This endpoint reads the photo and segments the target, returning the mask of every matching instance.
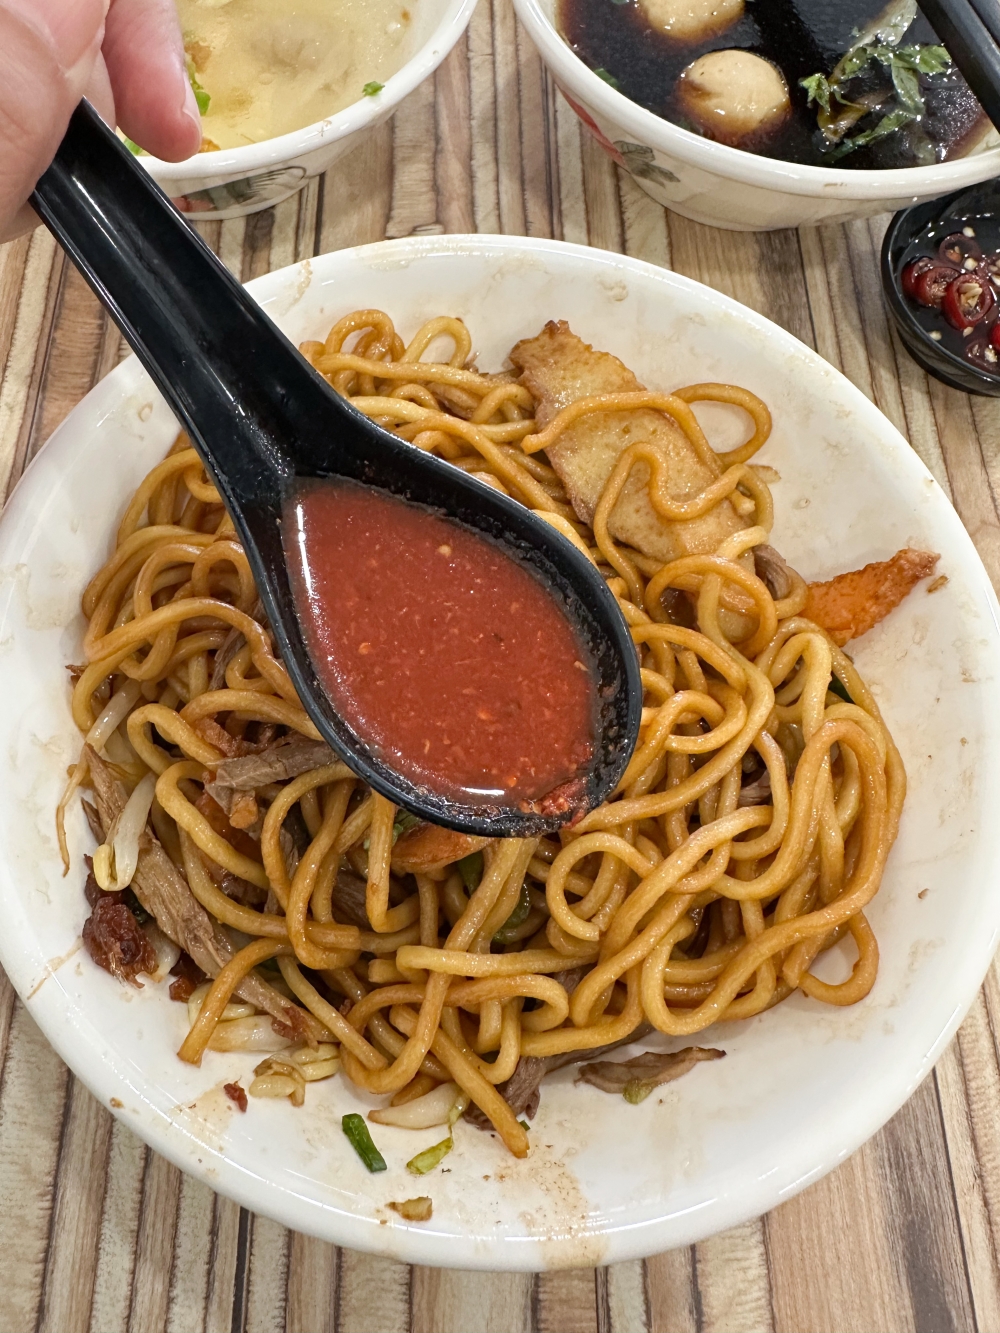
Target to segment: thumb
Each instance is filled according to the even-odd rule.
[[[31,225],[32,214],[22,207],[38,179],[52,159],[72,114],[94,73],[104,31],[106,0],[0,0],[0,241]]]

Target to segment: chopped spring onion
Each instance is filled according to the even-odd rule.
[[[421,819],[407,811],[399,809],[396,814],[393,826],[393,845],[399,837],[421,824]]]
[[[512,934],[523,924],[531,910],[531,902],[527,884],[525,881],[521,887],[519,898],[512,912],[504,924],[493,936],[493,942],[500,944],[505,944],[509,942]]]
[[[458,861],[457,866],[467,892],[471,894],[478,886],[484,873],[484,860],[482,851],[477,851],[466,856]]]
[[[645,1100],[653,1090],[656,1084],[647,1080],[636,1079],[628,1082],[622,1090],[623,1097],[629,1104],[636,1105]]]
[[[375,1145],[362,1116],[356,1112],[342,1116],[342,1130],[368,1170],[373,1173],[387,1170],[387,1164]]]
[[[191,87],[194,94],[200,115],[204,116],[208,111],[211,101],[211,96],[201,84],[197,77],[193,60],[188,56],[187,63],[187,71]]]
[[[411,1173],[421,1175],[428,1173],[437,1166],[452,1149],[454,1145],[453,1137],[449,1134],[447,1138],[416,1155],[407,1164],[407,1168]]]
[[[369,97],[374,96],[383,90],[384,86],[382,83],[375,81],[370,81],[363,86],[363,96]]]
[[[414,1174],[425,1174],[435,1168],[454,1147],[453,1137],[450,1133],[447,1138],[418,1154],[407,1163],[407,1169]],[[453,1127],[468,1106],[470,1099],[467,1094],[460,1093],[453,1104],[447,1118],[449,1126]]]
[[[847,702],[852,703],[854,702],[842,681],[836,675],[832,675],[828,686],[828,690]]]

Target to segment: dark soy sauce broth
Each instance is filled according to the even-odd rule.
[[[722,32],[701,41],[678,41],[650,27],[637,0],[559,0],[558,26],[576,54],[592,69],[606,71],[624,95],[653,113],[698,132],[677,109],[673,94],[678,76],[689,63],[708,52],[731,48],[746,49],[769,60],[783,72],[792,102],[792,113],[779,128],[751,147],[761,155],[799,163],[863,169],[883,169],[921,165],[960,154],[975,139],[984,120],[981,108],[954,65],[930,79],[920,78],[927,113],[920,120],[831,162],[825,159],[830,147],[817,127],[816,106],[811,107],[799,80],[817,73],[830,74],[857,37],[885,8],[884,0],[747,0],[742,18]],[[930,24],[920,12],[899,45],[940,44]]]

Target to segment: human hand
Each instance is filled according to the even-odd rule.
[[[57,0],[0,0],[0,241],[29,229],[38,220],[25,202],[54,155],[76,104],[86,95],[109,124],[120,123],[125,133],[157,157],[178,161],[198,151],[202,137],[198,111],[187,75],[182,42],[173,0],[59,0]]]

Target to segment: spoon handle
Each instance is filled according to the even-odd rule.
[[[164,193],[86,101],[75,110],[54,160],[38,182],[31,203],[111,314],[230,500],[230,485],[244,499],[266,485],[273,492],[290,478],[293,469],[281,441],[288,438],[290,407],[303,376],[319,378],[172,205]]]

